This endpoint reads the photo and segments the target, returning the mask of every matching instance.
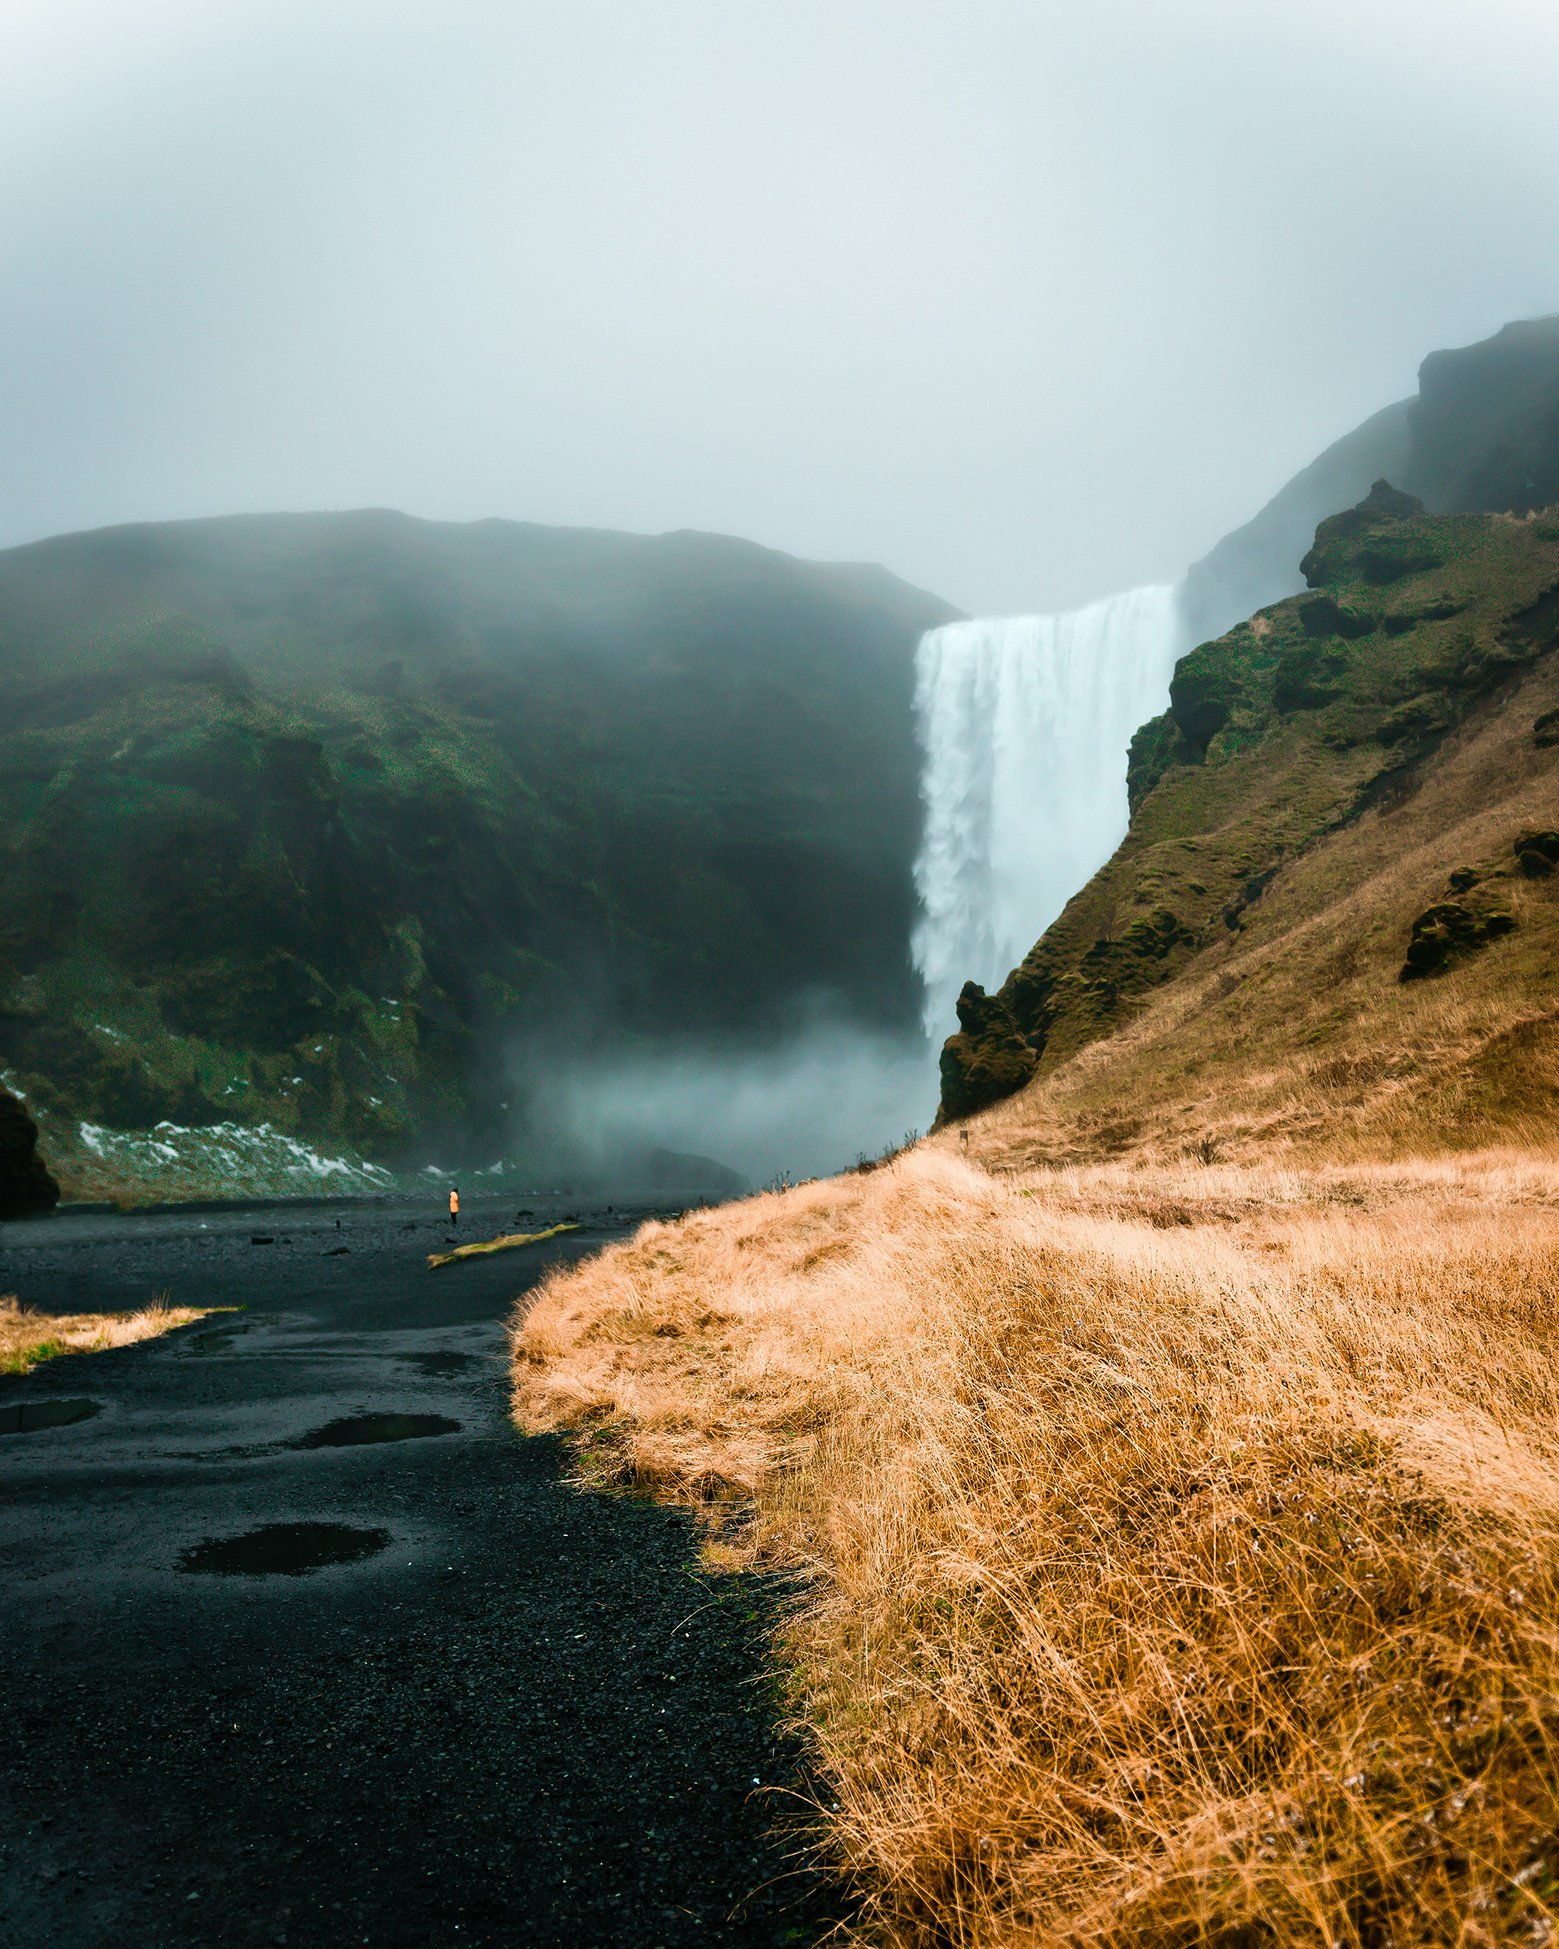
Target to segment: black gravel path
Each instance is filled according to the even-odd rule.
[[[134,1349],[54,1360],[25,1378],[0,1378],[0,1439],[0,1659],[5,1757],[0,1773],[0,1939],[11,1948],[167,1945],[812,1944],[837,1904],[794,1860],[798,1758],[775,1734],[759,1654],[770,1593],[749,1581],[701,1576],[689,1526],[664,1510],[569,1491],[555,1444],[518,1438],[507,1419],[502,1327],[512,1299],[549,1261],[591,1249],[639,1214],[588,1214],[585,1232],[543,1247],[428,1272],[445,1228],[389,1206],[116,1217],[77,1215],[0,1228],[0,1288],[48,1311],[133,1307],[154,1294],[246,1309]],[[224,1574],[206,1547],[280,1525],[260,1546],[275,1558],[322,1539],[302,1525],[338,1525],[356,1558],[293,1574]],[[29,1432],[7,1408],[80,1399],[96,1404],[91,1417]],[[336,1425],[372,1414],[437,1418],[376,1429],[402,1438],[364,1443]],[[467,1237],[513,1227],[513,1202],[466,1209]]]

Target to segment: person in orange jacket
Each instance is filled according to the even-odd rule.
[[[452,1186],[449,1193],[449,1222],[452,1227],[457,1227],[460,1205],[458,1187]]]

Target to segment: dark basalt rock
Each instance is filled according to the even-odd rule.
[[[1339,636],[1351,640],[1372,633],[1377,626],[1377,617],[1338,602],[1328,594],[1317,594],[1301,602],[1299,606],[1299,617],[1306,634],[1313,637]]]
[[[1033,1076],[1038,1056],[1020,1031],[1009,1009],[998,997],[987,995],[979,983],[967,982],[956,1003],[961,1032],[948,1039],[940,1058],[941,1090],[940,1123],[967,1116],[1017,1091]]]
[[[1532,728],[1534,744],[1540,748],[1547,748],[1559,744],[1559,708],[1540,715],[1534,722]]]
[[[41,1214],[53,1208],[59,1200],[59,1188],[38,1152],[38,1128],[20,1102],[11,1094],[0,1089],[0,1220]]]
[[[1399,978],[1403,983],[1443,972],[1453,961],[1485,947],[1517,926],[1514,915],[1500,911],[1480,915],[1458,902],[1442,902],[1430,907],[1414,921],[1409,946]]]
[[[1559,831],[1538,831],[1518,836],[1514,844],[1517,866],[1527,878],[1544,878],[1552,874],[1559,863]]]
[[[1184,760],[1199,763],[1210,743],[1229,721],[1233,702],[1223,669],[1194,656],[1181,659],[1171,679],[1169,715],[1182,743]]]
[[[1128,806],[1132,814],[1174,765],[1194,762],[1201,755],[1191,747],[1174,717],[1167,712],[1139,728],[1134,735],[1128,752],[1127,773]]]
[[[1390,582],[1439,563],[1419,537],[1395,534],[1391,531],[1425,512],[1423,502],[1378,479],[1362,502],[1318,523],[1313,544],[1300,563],[1301,572],[1310,588],[1323,588],[1345,572],[1361,571],[1371,583]]]

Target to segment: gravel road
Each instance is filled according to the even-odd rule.
[[[586,1210],[584,1231],[542,1246],[429,1272],[424,1257],[448,1236],[435,1214],[387,1204],[132,1215],[69,1214],[0,1228],[0,1289],[50,1312],[135,1307],[151,1297],[243,1308],[140,1347],[63,1359],[0,1383],[0,1587],[7,1759],[0,1773],[0,1938],[13,1948],[176,1945],[801,1944],[819,1940],[839,1898],[796,1864],[799,1758],[776,1733],[760,1657],[775,1594],[752,1581],[701,1576],[688,1524],[662,1509],[570,1491],[556,1444],[519,1438],[507,1417],[502,1327],[513,1299],[550,1261],[577,1256],[635,1224],[642,1211]],[[514,1228],[514,1201],[468,1201],[463,1237]],[[527,1230],[563,1215],[537,1205]]]

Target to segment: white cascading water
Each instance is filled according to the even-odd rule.
[[[923,980],[926,1034],[938,1039],[956,1028],[953,1002],[966,979],[996,987],[1121,840],[1127,828],[1126,755],[1134,730],[1165,708],[1173,665],[1186,646],[1177,585],[1143,587],[1061,615],[969,620],[933,629],[922,638],[917,655],[916,710],[922,749],[926,827],[914,875],[921,908],[912,950]]]

